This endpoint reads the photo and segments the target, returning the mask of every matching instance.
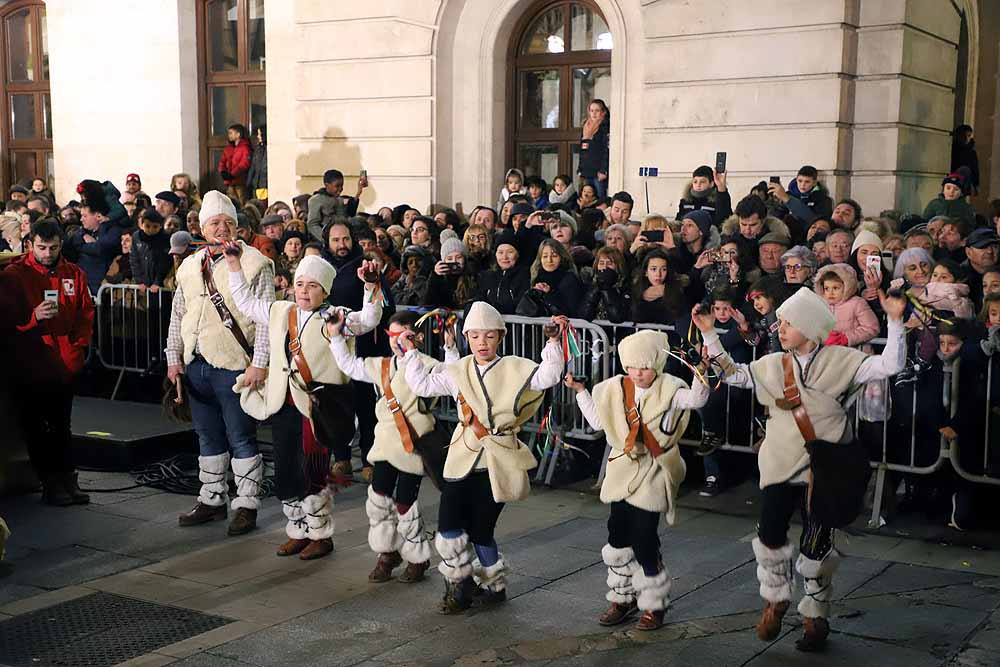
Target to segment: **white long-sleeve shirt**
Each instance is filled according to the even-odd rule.
[[[230,290],[237,307],[243,314],[257,324],[268,324],[270,317],[270,309],[275,299],[267,300],[256,297],[250,290],[241,272],[229,271]],[[371,291],[366,285],[362,310],[348,312],[344,325],[352,335],[360,336],[374,329],[378,325],[382,314],[381,302],[372,303]],[[307,311],[296,306],[301,332],[318,311]]]
[[[331,337],[330,346],[331,352],[339,368],[347,375],[354,380],[362,382],[374,384],[375,380],[368,372],[365,367],[365,360],[356,356],[348,347],[343,336],[338,336]],[[460,358],[457,346],[444,347],[445,355],[444,363],[456,361]],[[444,367],[438,366],[430,372],[438,372]]]
[[[675,411],[681,411],[701,408],[706,404],[709,396],[709,389],[703,383],[695,381],[691,389],[681,387],[677,389],[671,401],[670,407],[664,414],[661,421],[661,431],[670,432]],[[576,393],[576,401],[585,419],[592,428],[597,431],[603,431],[604,427],[591,393],[587,389]],[[635,385],[635,399],[637,410],[641,405],[642,397],[648,390]]]
[[[905,330],[902,323],[890,319],[888,323],[887,343],[881,354],[869,356],[861,364],[854,378],[854,383],[858,385],[887,378],[898,373],[904,368],[906,359]],[[754,383],[748,364],[732,362],[723,348],[718,334],[713,331],[704,335],[704,342],[711,356],[715,357],[724,355],[734,369],[726,374],[724,382],[735,387],[754,390]],[[804,355],[796,355],[799,366],[803,371],[804,377],[808,378],[809,366],[819,347]]]
[[[460,390],[458,386],[447,373],[429,373],[414,350],[410,350],[404,358],[406,379],[413,391],[420,397],[449,396],[456,398]],[[551,341],[543,347],[541,355],[542,359],[537,371],[532,378],[529,387],[533,391],[542,392],[562,382],[564,363],[561,347],[555,341]],[[502,358],[498,357],[489,363],[478,367],[484,373]]]

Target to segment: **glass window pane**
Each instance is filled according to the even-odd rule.
[[[602,17],[585,6],[573,4],[570,19],[571,35],[570,48],[574,51],[599,50],[612,50],[612,38],[609,28]]]
[[[242,111],[240,107],[240,88],[233,86],[218,86],[211,88],[210,131],[211,136],[225,137],[228,126],[234,123],[242,122]]]
[[[221,158],[223,152],[223,148],[213,148],[209,150],[209,167],[207,171],[203,176],[203,187],[202,192],[212,189],[216,189],[225,192],[226,189],[217,170],[217,166]]]
[[[210,57],[209,66],[212,71],[235,71],[238,67],[238,0],[215,0],[207,4],[207,34],[208,48]]]
[[[572,105],[573,113],[573,127],[581,127],[587,116],[589,103],[595,99],[601,99],[606,101],[610,98],[611,86],[611,72],[610,67],[573,68],[573,101]]]
[[[266,98],[264,86],[252,86],[248,88],[249,106],[249,125],[248,130],[253,137],[256,132],[256,128],[266,124]]]
[[[16,94],[10,96],[12,139],[33,139],[37,137],[37,130],[35,120],[35,96],[31,94]]]
[[[540,175],[547,183],[551,183],[559,173],[559,144],[520,144],[518,148],[517,165],[524,173],[526,177]]]
[[[558,70],[544,70],[540,71],[523,71],[520,76],[520,97],[521,101],[520,120],[520,126],[528,128],[559,128],[559,118],[560,79]]]
[[[14,151],[12,157],[12,168],[11,183],[18,183],[34,177],[37,172],[37,160],[35,151]]]
[[[50,94],[46,93],[42,95],[43,111],[43,135],[45,139],[52,139],[52,127],[51,104]]]
[[[580,152],[580,143],[576,143],[571,145],[571,167],[570,174],[575,176],[579,172]]]
[[[13,13],[6,18],[6,27],[8,74],[9,82],[31,82],[35,80],[32,33],[32,26],[30,14],[30,8],[24,8]]]
[[[43,5],[38,8],[38,14],[40,23],[41,39],[42,69],[42,79],[47,81],[49,78],[49,54],[47,34],[47,28],[46,7]]]
[[[45,153],[46,169],[45,177],[50,190],[54,191],[55,187],[54,170],[54,156],[52,152]]]
[[[521,55],[534,54],[562,53],[565,49],[565,31],[563,21],[563,9],[558,7],[545,13],[533,21],[527,30],[521,48]]]
[[[249,0],[248,5],[248,43],[249,57],[248,70],[253,71],[265,71],[265,33],[264,10],[264,0]]]

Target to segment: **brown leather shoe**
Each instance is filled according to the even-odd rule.
[[[350,460],[335,461],[331,466],[330,471],[331,476],[338,477],[351,477],[353,474],[353,468]]]
[[[397,551],[380,554],[375,567],[368,576],[369,583],[383,583],[392,579],[392,571],[403,562],[402,558]]]
[[[600,616],[598,621],[600,625],[608,627],[618,625],[626,621],[638,611],[637,603],[634,601],[627,603],[612,603],[610,607]]]
[[[310,545],[310,540],[305,538],[301,539],[293,539],[291,538],[278,548],[276,555],[282,557],[297,555]]]
[[[225,504],[218,506],[210,506],[199,502],[192,510],[178,517],[179,526],[185,527],[203,524],[214,521],[224,520],[227,516],[227,508]]]
[[[425,579],[425,574],[430,566],[430,561],[422,563],[408,563],[405,569],[397,578],[398,582],[407,584],[420,582]]]
[[[360,475],[363,481],[370,484],[372,480],[374,472],[374,467],[369,465],[362,468]]]
[[[757,636],[762,641],[774,641],[780,633],[782,625],[782,620],[789,607],[789,601],[783,601],[778,603],[768,602],[762,612],[761,617],[756,627]]]
[[[827,619],[823,618],[812,618],[804,617],[803,622],[804,633],[803,637],[796,641],[796,647],[799,651],[808,652],[817,652],[821,651],[825,648],[830,629]]]
[[[309,544],[299,555],[300,560],[312,560],[324,557],[333,552],[333,546],[332,537],[318,540],[311,540]]]
[[[233,536],[243,535],[250,532],[256,528],[257,511],[243,508],[237,510],[228,528],[228,535]]]
[[[645,611],[640,618],[635,627],[638,631],[652,631],[660,628],[664,625],[665,610],[657,611]]]

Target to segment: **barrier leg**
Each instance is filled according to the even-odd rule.
[[[563,448],[561,444],[563,440],[563,433],[560,431],[548,458],[548,466],[545,478],[545,484],[551,487],[554,474],[560,454]]]
[[[868,524],[869,528],[879,529],[881,526],[881,513],[883,498],[883,494],[887,469],[883,464],[880,464],[877,469],[872,511],[872,515]]]
[[[110,400],[115,400],[116,396],[125,373],[125,369],[123,367],[120,371],[110,398]]]
[[[611,454],[612,449],[610,444],[608,444],[605,449],[602,459],[600,471],[595,488],[600,488],[603,483],[604,477],[605,477],[608,460]]]

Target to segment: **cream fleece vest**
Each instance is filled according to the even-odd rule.
[[[203,249],[185,259],[177,271],[177,283],[183,294],[186,311],[181,323],[184,363],[191,364],[196,350],[212,366],[234,371],[244,370],[251,361],[230,331],[225,328],[214,305],[210,302],[202,274],[202,263],[207,250]],[[229,289],[228,266],[223,259],[215,263],[212,273],[216,288],[250,344],[255,340],[255,327],[252,321],[245,317],[236,306]],[[260,271],[266,266],[271,265],[271,261],[255,249],[240,241],[243,251],[241,258],[242,272],[248,285],[253,285]]]
[[[671,375],[661,373],[637,402],[641,418],[665,452],[654,459],[638,439],[631,454],[624,454],[625,443],[629,432],[624,406],[623,376],[619,375],[597,384],[593,391],[594,402],[608,442],[612,449],[601,490],[601,501],[607,504],[623,500],[634,507],[652,512],[665,512],[668,523],[672,525],[675,517],[675,503],[677,492],[686,475],[686,467],[677,445],[687,426],[691,412],[682,410],[668,426],[672,432],[664,432],[661,427],[664,415],[670,408],[677,389],[688,386],[681,380]]]
[[[769,409],[765,437],[758,455],[761,488],[790,480],[806,469],[810,462],[803,438],[790,411],[780,409],[775,404],[776,399],[783,398],[784,375],[781,362],[782,353],[771,353],[749,364],[758,400]],[[854,377],[867,355],[859,350],[842,346],[822,346],[813,357],[807,369],[807,382],[802,381],[802,370],[797,362],[793,362],[793,371],[803,404],[813,425],[818,439],[833,442],[840,442],[847,428],[847,415],[843,405],[844,400],[855,390]]]
[[[303,383],[297,367],[290,357],[288,349],[288,312],[297,305],[289,301],[276,301],[271,305],[269,313],[269,338],[271,351],[268,376],[265,390],[267,415],[271,415],[280,410],[286,399],[287,391],[291,392],[293,402],[298,410],[308,418],[311,414],[311,401],[303,387]],[[317,312],[304,322],[301,317],[298,323],[299,337],[303,352],[315,383],[345,385],[351,380],[341,371],[329,349],[329,340],[326,335],[324,322]],[[348,337],[347,346],[353,351],[354,339]]]
[[[489,473],[493,495],[496,502],[508,502],[525,499],[531,489],[527,472],[538,464],[528,448],[517,437],[521,426],[530,419],[540,406],[543,393],[530,390],[530,383],[538,368],[538,363],[518,357],[503,357],[484,372],[478,369],[474,358],[471,354],[456,362],[446,364],[444,370],[457,385],[467,402],[489,433],[482,441],[476,437],[473,429],[459,423],[452,437],[445,464],[444,477],[453,480],[465,478],[474,468],[485,466]]]
[[[378,399],[376,403],[376,413],[377,421],[374,433],[374,445],[367,455],[370,462],[386,461],[398,470],[417,475],[424,475],[423,461],[418,453],[405,451],[395,420],[388,406],[382,382],[382,365],[383,357],[371,357],[364,360],[365,369],[374,382]],[[389,373],[392,391],[402,410],[418,437],[430,432],[436,426],[433,414],[428,411],[426,400],[419,397],[411,390],[405,379],[405,373],[399,371],[397,357],[391,357]],[[431,371],[440,365],[439,361],[425,354],[416,353],[425,369]]]

